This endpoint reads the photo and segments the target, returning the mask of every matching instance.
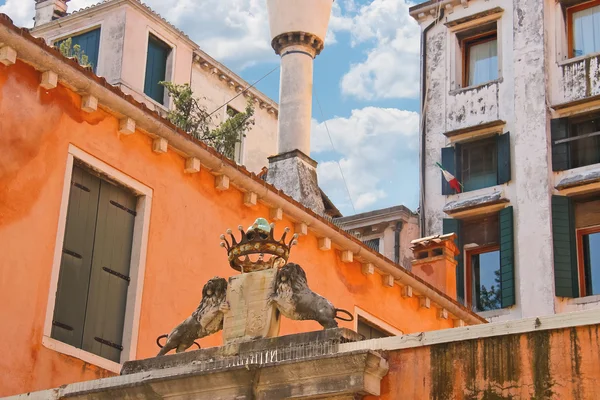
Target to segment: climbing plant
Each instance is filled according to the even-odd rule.
[[[234,112],[228,110],[229,118],[217,125],[213,122],[213,118],[195,96],[189,84],[180,85],[170,82],[159,82],[167,89],[169,96],[173,99],[174,107],[168,114],[168,119],[178,127],[187,132],[193,137],[208,144],[227,157],[233,159],[235,155],[235,146],[240,143],[254,123],[254,108],[251,99],[247,103],[244,112]]]

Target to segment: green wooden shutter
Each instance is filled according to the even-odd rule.
[[[153,36],[151,34],[148,41],[148,48],[145,80],[144,93],[162,105],[164,101],[164,87],[158,83],[166,80],[166,64],[171,49],[165,44]]]
[[[569,143],[554,144],[554,141],[567,138],[568,136],[568,118],[551,119],[551,129],[552,151],[552,165],[553,171],[560,171],[570,169],[569,150]]]
[[[96,73],[97,69],[99,54],[99,47],[100,43],[101,29],[97,27],[97,29],[75,36],[71,37],[72,41],[72,46],[79,45],[83,51],[88,57],[88,61],[92,66],[94,72]],[[56,47],[60,49],[60,44],[64,42],[67,39],[63,39],[56,43]]]
[[[458,219],[443,219],[443,234],[456,233],[457,237],[455,241],[456,246],[458,247],[459,253],[455,258],[457,260],[456,273],[457,295],[457,299],[464,304],[465,295],[464,280],[464,266],[463,253],[462,230],[462,221]]]
[[[511,179],[511,162],[510,139],[510,133],[509,132],[497,136],[497,146],[498,178],[498,184],[503,184],[509,182]]]
[[[455,147],[446,147],[441,149],[441,163],[444,169],[445,169],[457,178],[456,168],[456,164]],[[454,189],[452,189],[442,174],[441,178],[442,180],[442,195],[450,195],[455,193]]]
[[[62,255],[56,297],[51,337],[76,347],[81,347],[82,341],[93,250],[100,185],[100,180],[75,165],[73,170]]]
[[[514,234],[513,207],[511,206],[501,210],[499,213],[499,226],[500,232],[499,236],[500,244],[500,269],[501,279],[500,283],[501,287],[501,302],[502,308],[506,308],[515,304],[514,254]]]
[[[576,238],[574,220],[574,209],[570,198],[563,196],[552,196],[552,216],[553,238],[554,262],[555,290],[556,296],[563,297],[577,297],[579,296],[576,248]]]
[[[93,259],[83,342],[83,349],[116,362],[120,361],[123,331],[130,266],[136,203],[136,197],[124,189],[102,180],[100,193]]]

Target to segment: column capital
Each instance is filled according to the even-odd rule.
[[[321,52],[324,47],[324,42],[318,37],[310,33],[300,32],[287,32],[289,33],[284,33],[277,36],[272,40],[271,44],[277,55],[285,54],[283,50],[292,46],[297,46],[299,51],[303,50],[308,53],[314,58]]]

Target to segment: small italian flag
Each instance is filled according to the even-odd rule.
[[[458,193],[462,192],[461,191],[462,184],[450,173],[442,167],[442,165],[436,162],[436,164],[442,171],[444,177],[450,186],[452,188]]]

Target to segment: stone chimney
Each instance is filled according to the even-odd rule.
[[[454,257],[460,253],[454,242],[456,235],[455,233],[438,236],[434,236],[413,240],[411,249],[415,257],[412,263],[412,272],[456,301],[457,293],[456,268],[457,262]]]
[[[35,22],[34,26],[36,27],[50,22],[54,20],[62,17],[66,15],[68,6],[67,5],[68,0],[35,0],[36,4],[35,9],[36,9]]]
[[[310,158],[310,139],[312,106],[313,60],[322,51],[331,11],[333,0],[267,0],[273,49],[281,58],[281,69],[278,130],[278,154],[269,158],[269,168],[266,180],[315,212],[321,213],[325,210],[318,184],[316,170],[317,163]]]

